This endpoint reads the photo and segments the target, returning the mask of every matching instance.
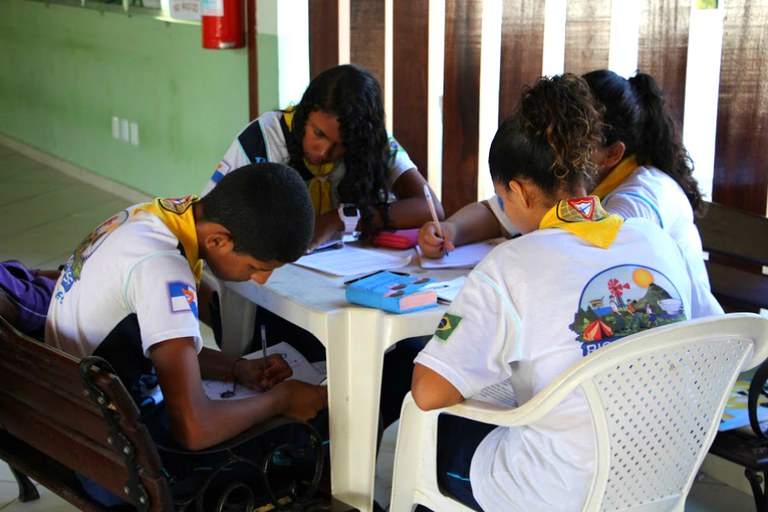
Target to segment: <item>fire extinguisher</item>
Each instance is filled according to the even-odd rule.
[[[203,42],[203,48],[212,49],[223,49],[240,48],[244,47],[243,20],[243,0],[201,0],[201,15]]]

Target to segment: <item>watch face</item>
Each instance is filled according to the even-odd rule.
[[[344,205],[342,210],[345,217],[357,217],[358,215],[358,210],[356,206],[354,205]]]

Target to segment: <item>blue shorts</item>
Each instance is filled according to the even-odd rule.
[[[476,511],[483,512],[473,495],[469,474],[472,458],[481,441],[498,426],[483,423],[447,414],[441,414],[438,420],[437,463],[437,479],[440,490],[445,494],[449,495]]]

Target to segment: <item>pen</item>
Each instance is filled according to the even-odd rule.
[[[430,192],[428,184],[425,183],[423,187],[426,200],[428,204],[432,218],[436,225],[437,229],[437,234],[443,241],[444,255],[447,256],[448,252],[445,246],[445,240],[438,217],[437,216],[432,196]]]
[[[314,254],[331,250],[340,249],[344,247],[344,242],[340,240],[327,245],[319,247],[307,253],[308,254]]]
[[[343,283],[344,285],[348,285],[353,283],[367,278],[383,272],[389,272],[393,274],[404,276],[410,275],[408,273],[402,272],[380,270],[375,272],[361,276],[361,277],[354,278]]]
[[[267,352],[266,331],[266,327],[263,323],[260,327],[261,335],[261,340],[263,356],[264,368],[266,370],[268,366]]]

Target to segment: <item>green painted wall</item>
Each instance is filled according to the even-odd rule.
[[[199,192],[236,134],[248,120],[247,80],[247,50],[202,50],[199,25],[164,22],[156,19],[24,0],[1,0],[0,5],[0,132],[54,156],[149,194],[171,196]],[[110,117],[114,115],[138,122],[140,145],[134,146],[112,138]]]

